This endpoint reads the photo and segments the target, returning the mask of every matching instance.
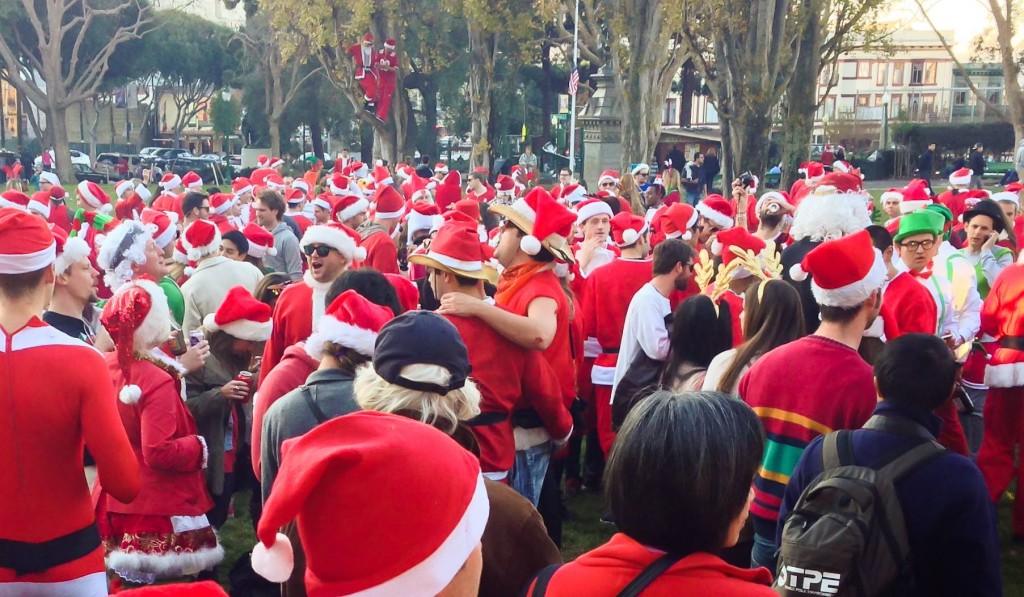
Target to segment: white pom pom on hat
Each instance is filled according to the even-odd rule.
[[[126,385],[119,391],[119,398],[121,402],[127,405],[132,405],[136,404],[140,401],[142,393],[140,387],[136,385]]]
[[[270,547],[266,547],[263,543],[257,543],[251,554],[251,563],[253,571],[270,581],[276,583],[282,583],[287,582],[294,567],[294,550],[288,537],[281,533],[277,533],[274,541]]]
[[[542,248],[541,240],[532,235],[526,235],[521,239],[520,244],[521,249],[526,253],[532,256],[539,254]]]
[[[629,245],[636,243],[639,238],[639,234],[636,230],[632,229],[626,229],[622,235],[624,244]]]
[[[806,280],[808,276],[807,272],[803,269],[801,263],[797,263],[792,266],[789,271],[791,279],[798,282]]]

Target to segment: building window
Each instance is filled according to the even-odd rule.
[[[968,94],[968,90],[955,90],[953,100],[954,106],[963,106],[967,105]]]
[[[663,124],[673,125],[678,123],[677,99],[673,98],[669,98],[665,100],[663,119]]]
[[[937,78],[937,62],[933,61],[925,62],[924,77],[924,85],[935,85]]]
[[[888,75],[888,65],[884,63],[879,63],[878,65],[876,77],[876,85],[880,86],[884,86]]]
[[[857,107],[864,107],[869,106],[869,104],[871,97],[870,95],[857,95]]]
[[[871,73],[871,69],[872,63],[868,61],[857,61],[857,78],[870,78]]]
[[[901,62],[897,62],[892,65],[893,71],[892,82],[893,86],[904,86],[904,64]]]
[[[937,64],[935,61],[916,61],[911,63],[911,72],[910,85],[914,86],[925,85],[932,85],[936,84]]]
[[[857,61],[845,61],[841,63],[841,77],[844,79],[853,79],[857,77]]]
[[[1000,105],[1002,102],[1002,96],[1000,91],[993,91],[988,94],[988,98],[989,102],[996,105]]]

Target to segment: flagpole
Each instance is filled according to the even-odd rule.
[[[577,86],[577,93],[573,93],[571,97],[570,117],[569,156],[569,167],[570,173],[575,173],[575,144],[576,122],[576,98],[578,91]],[[579,0],[575,0],[575,7],[574,28],[573,41],[573,71],[578,71],[578,32],[579,10]]]

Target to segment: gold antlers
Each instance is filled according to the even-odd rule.
[[[728,289],[738,269],[742,268],[763,281],[780,278],[783,268],[781,261],[781,256],[775,245],[774,241],[767,241],[767,247],[761,252],[760,257],[751,250],[744,250],[731,245],[729,249],[736,258],[730,261],[729,265],[717,267],[717,273],[712,259],[707,250],[702,250],[700,254],[700,262],[694,266],[695,279],[702,293],[707,294],[716,304],[721,297]],[[712,279],[714,279],[714,288],[709,294],[708,290]]]

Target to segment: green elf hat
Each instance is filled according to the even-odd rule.
[[[944,218],[941,214],[931,210],[926,209],[903,215],[900,219],[898,232],[893,240],[898,243],[903,239],[910,236],[926,233],[938,236],[942,234],[944,224],[945,224]]]
[[[942,215],[945,221],[943,228],[944,233],[943,236],[944,240],[949,240],[952,229],[954,219],[952,211],[947,207],[939,203],[934,203],[927,206],[925,209]]]

